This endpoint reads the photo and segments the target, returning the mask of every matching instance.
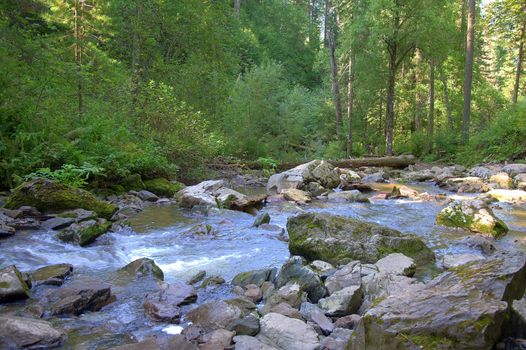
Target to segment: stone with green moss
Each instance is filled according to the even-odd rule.
[[[57,234],[57,238],[65,242],[77,244],[81,246],[85,246],[89,244],[94,242],[98,237],[107,232],[111,225],[112,224],[102,218],[97,220],[89,220],[78,223],[73,224],[67,228],[61,231]]]
[[[407,234],[372,223],[368,223],[355,219],[322,213],[304,213],[288,219],[287,226],[289,237],[289,249],[291,254],[302,256],[311,261],[320,260],[336,264],[344,264],[356,259],[367,263],[373,263],[385,256],[392,253],[401,253],[414,259],[417,264],[423,264],[434,260],[434,254],[421,239],[414,235]]]
[[[129,191],[131,190],[135,191],[139,191],[145,188],[145,186],[143,182],[140,174],[132,174],[127,176],[123,179],[121,181],[119,184],[123,187],[125,191]]]
[[[5,207],[9,209],[16,209],[22,206],[32,206],[43,212],[53,212],[80,208],[94,211],[101,217],[109,219],[118,208],[114,205],[97,199],[94,195],[87,191],[69,186],[46,179],[40,178],[23,184],[16,188],[6,202]]]
[[[21,272],[17,269],[15,265],[11,265],[4,268],[0,270],[0,303],[8,302],[25,299],[29,298],[29,287],[25,281],[23,276]]]
[[[164,278],[164,274],[162,270],[156,264],[154,260],[147,258],[141,258],[131,262],[119,270],[120,271],[132,276],[137,277],[150,276],[162,281]]]
[[[175,194],[187,186],[179,182],[171,182],[164,178],[154,178],[156,179],[144,180],[144,188],[149,191],[159,196],[164,197],[172,198]]]
[[[462,349],[492,349],[496,342],[502,337],[503,325],[509,311],[509,305],[515,300],[522,298],[526,287],[526,253],[497,253],[490,258],[473,262],[450,269],[426,284],[421,284],[398,290],[386,298],[374,303],[364,316],[356,328],[354,336],[346,349],[359,350],[365,349],[386,350],[397,349],[401,350],[418,349],[432,350],[437,349],[451,350]]]
[[[455,201],[451,203],[440,212],[436,219],[436,224],[451,227],[460,228],[498,238],[504,235],[508,232],[508,227],[503,221],[496,217],[492,210],[481,200],[475,200],[471,201]]]

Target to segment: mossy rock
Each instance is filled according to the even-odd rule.
[[[133,276],[137,277],[146,276],[151,276],[161,281],[164,280],[164,274],[160,267],[156,265],[155,261],[151,259],[147,258],[141,258],[131,262],[119,270]]]
[[[299,255],[311,261],[316,260],[321,260],[337,265],[346,263],[352,260],[359,260],[366,263],[373,263],[385,256],[394,253],[401,253],[414,259],[417,264],[424,264],[434,260],[434,254],[419,237],[411,234],[403,234],[399,231],[375,224],[349,218],[322,213],[305,213],[288,219],[287,226],[289,237],[289,251],[294,255]]]
[[[159,196],[164,197],[172,198],[175,194],[187,186],[179,182],[171,182],[164,178],[155,178],[157,179],[144,180],[144,188],[149,191]]]
[[[96,212],[98,216],[109,219],[118,208],[114,205],[97,199],[94,195],[87,191],[62,184],[43,178],[39,178],[23,184],[16,188],[5,204],[5,208],[12,209],[17,209],[22,206],[31,206],[36,208],[42,212],[49,212],[80,208]]]
[[[139,191],[145,188],[145,186],[140,175],[138,174],[132,174],[127,176],[119,183],[125,191]]]
[[[74,224],[65,229],[61,231],[57,234],[57,238],[65,242],[71,243],[75,243],[81,246],[85,246],[89,244],[94,242],[98,237],[107,232],[111,225],[112,224],[104,219],[100,219],[96,220],[89,220],[76,224]]]

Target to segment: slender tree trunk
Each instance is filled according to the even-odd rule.
[[[451,105],[450,103],[447,82],[446,78],[444,74],[442,65],[440,65],[439,68],[439,75],[443,86],[444,100],[447,116],[449,130],[452,131],[454,130],[454,125],[453,121]]]
[[[524,41],[526,26],[526,20],[523,24],[521,31],[521,35],[520,39],[518,55],[517,61],[517,65],[515,75],[515,81],[514,85],[513,98],[512,100],[514,104],[516,104],[518,100],[519,91],[520,85],[520,78],[522,71],[523,54],[524,46]]]
[[[335,36],[333,30],[329,30],[328,40],[329,44],[330,62],[331,68],[332,82],[332,86],[333,102],[335,106],[336,122],[336,128],[337,138],[340,143],[342,140],[342,114],[341,101],[338,80],[338,66],[337,61],[335,55],[336,45],[335,40]]]
[[[353,65],[353,52],[350,52],[349,55],[348,81],[348,100],[347,107],[348,121],[347,144],[347,153],[350,158],[352,151],[352,144],[353,140],[352,135],[353,108],[354,98],[354,89],[353,82],[354,78]]]
[[[131,112],[132,116],[135,115],[136,106],[138,98],[139,90],[139,69],[140,45],[139,30],[141,17],[141,13],[140,0],[135,0],[135,17],[132,30],[133,30],[132,36],[131,69]]]
[[[386,118],[385,122],[386,128],[386,133],[385,137],[386,143],[386,155],[391,156],[393,155],[393,144],[394,122],[394,110],[395,90],[396,68],[396,64],[397,44],[393,43],[391,46],[391,50],[390,54],[388,74],[387,96],[386,103]]]
[[[234,12],[237,18],[238,16],[239,18],[240,10],[241,0],[234,0]]]
[[[430,61],[430,65],[429,98],[429,107],[428,130],[428,151],[431,152],[433,148],[434,124],[434,120],[435,98],[435,64],[433,58]]]
[[[466,19],[466,15],[467,1],[471,1],[469,0],[461,0],[462,4],[461,9],[461,26],[460,31],[461,29],[462,42],[460,46],[463,50],[466,50],[466,39],[465,41],[466,36],[467,24]]]
[[[82,70],[83,48],[84,24],[83,25],[84,15],[84,1],[80,0],[75,0],[74,13],[74,27],[75,49],[76,74],[77,76],[77,95],[78,113],[79,119],[83,119],[83,87]]]
[[[423,120],[422,116],[424,112],[425,108],[425,96],[419,88],[419,83],[421,79],[419,72],[419,68],[422,62],[422,55],[421,51],[417,48],[415,58],[415,117],[415,131],[420,132],[422,129],[423,124]]]
[[[469,4],[467,29],[466,50],[466,60],[464,86],[464,103],[462,123],[462,139],[465,144],[469,139],[470,116],[471,108],[472,78],[473,67],[474,47],[475,11],[475,0],[468,0]]]

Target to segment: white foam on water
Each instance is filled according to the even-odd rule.
[[[211,259],[206,257],[202,257],[197,259],[188,261],[182,260],[178,260],[172,263],[166,264],[158,264],[161,269],[165,272],[180,271],[184,271],[197,266],[209,265],[215,263],[231,259],[242,258],[250,255],[244,254],[229,254]]]
[[[173,335],[177,335],[182,333],[183,327],[182,327],[178,325],[170,325],[170,326],[163,328],[162,331],[168,334]]]

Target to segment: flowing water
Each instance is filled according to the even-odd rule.
[[[131,219],[131,228],[114,233],[109,233],[98,239],[94,245],[83,248],[56,240],[53,232],[19,232],[13,237],[0,242],[0,266],[14,264],[22,271],[30,271],[50,264],[63,263],[74,264],[75,270],[71,279],[84,280],[101,280],[110,284],[118,300],[98,312],[84,314],[79,317],[56,318],[52,321],[70,331],[65,348],[78,349],[101,349],[120,344],[132,336],[139,340],[149,336],[163,336],[167,324],[153,324],[144,317],[142,306],[145,294],[155,288],[150,282],[125,280],[116,270],[137,258],[146,257],[154,259],[164,272],[166,281],[185,280],[201,270],[206,270],[208,275],[219,275],[229,281],[239,272],[262,268],[281,266],[289,257],[287,244],[283,239],[287,234],[281,231],[286,225],[287,218],[303,211],[324,212],[351,217],[383,225],[422,237],[438,256],[436,264],[440,265],[440,256],[449,253],[473,252],[470,248],[458,242],[465,236],[464,232],[433,225],[435,218],[445,203],[435,201],[389,200],[371,198],[371,203],[351,203],[316,201],[302,207],[286,202],[271,202],[262,210],[270,213],[272,226],[263,229],[251,227],[255,216],[242,212],[216,209],[202,210],[180,209],[173,205],[161,206],[152,205]],[[515,241],[526,237],[526,205],[501,204],[494,212],[509,225],[511,232],[497,243],[507,250],[522,246]],[[198,291],[198,304],[209,300],[226,298],[232,295],[230,286],[227,284]],[[211,224],[218,233],[213,239],[186,236],[181,234],[197,224]],[[446,193],[428,183],[412,186],[420,192],[426,191],[431,194]],[[40,287],[32,294],[35,301],[54,287]],[[0,313],[21,308],[23,304],[0,305]],[[389,187],[383,186],[377,190],[389,191]],[[186,306],[183,314],[194,306]],[[424,273],[421,278],[425,279],[431,276]]]

